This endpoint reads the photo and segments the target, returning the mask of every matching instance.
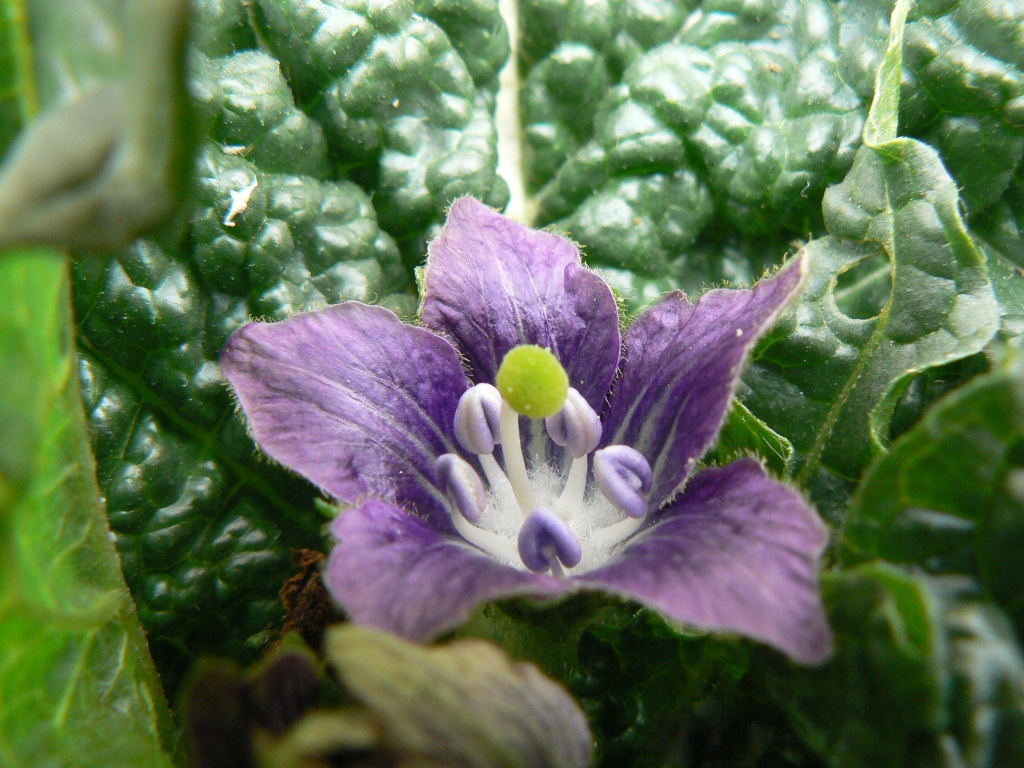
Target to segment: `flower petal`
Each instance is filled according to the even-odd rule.
[[[828,537],[824,526],[796,491],[766,476],[757,461],[744,458],[724,468],[701,471],[688,484],[683,495],[654,517],[654,523],[639,533],[607,564],[578,577],[578,581],[636,600],[678,621],[708,629],[732,631],[768,643],[801,663],[821,663],[831,654],[831,638],[818,586],[818,563]]]
[[[445,340],[423,329],[402,324],[394,314],[383,308],[350,302],[299,315],[279,323],[252,323],[241,327],[228,341],[221,354],[221,368],[236,391],[260,447],[275,460],[301,474],[338,499],[353,503],[369,494],[412,506],[448,524],[444,491],[438,487],[434,467],[437,456],[457,450],[451,438],[455,409],[468,384],[455,349]]]
[[[328,561],[328,588],[353,621],[392,632],[413,641],[426,641],[464,621],[479,603],[510,596],[558,597],[573,590],[572,582],[502,564],[457,538],[440,533],[436,527],[389,504],[369,500],[361,507],[343,512],[332,525],[332,532],[337,541]]]
[[[620,344],[617,307],[611,290],[598,276],[581,266],[579,252],[571,242],[555,234],[530,229],[501,215],[472,198],[462,198],[452,205],[443,231],[430,245],[424,281],[422,319],[425,326],[450,337],[467,359],[475,383],[493,383],[501,361],[509,350],[520,344],[535,344],[550,349],[566,369],[571,383],[600,414],[619,360]]]
[[[681,292],[675,291],[637,317],[625,335],[622,373],[613,390],[604,426],[603,445],[624,444],[635,448],[646,457],[654,471],[653,490],[648,498],[649,510],[655,510],[674,493],[716,437],[722,425],[747,353],[775,320],[800,287],[804,278],[803,259],[798,258],[770,279],[759,282],[752,290],[712,290],[692,305]]]

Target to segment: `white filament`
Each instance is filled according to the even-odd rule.
[[[500,414],[500,425],[501,443],[506,472],[521,512],[524,518],[530,513],[536,504],[535,496],[528,476],[522,451],[519,424],[519,414],[503,399]]]
[[[465,539],[498,560],[512,564],[517,564],[521,563],[517,547],[510,540],[491,531],[483,529],[473,525],[460,513],[455,504],[450,504],[450,517],[454,526],[459,534]]]
[[[576,460],[567,450],[567,454],[571,460],[570,471],[554,511],[564,519],[569,520],[575,511],[582,507],[585,494],[588,465],[588,454]]]

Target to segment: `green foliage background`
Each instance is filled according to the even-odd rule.
[[[604,765],[1004,766],[1024,762],[1024,658],[1021,653],[1024,522],[1024,370],[1016,345],[1024,325],[1024,2],[932,0],[900,5],[864,0],[521,0],[516,45],[527,207],[533,221],[571,234],[635,313],[667,289],[749,284],[801,246],[812,259],[808,288],[759,348],[711,463],[752,451],[808,494],[834,531],[823,587],[837,641],[837,655],[821,669],[799,669],[752,643],[687,633],[634,606],[586,600],[551,613],[515,603],[486,607],[464,632],[491,638],[564,682],[583,703]],[[0,260],[0,620],[0,764],[169,765],[176,743],[161,689],[173,697],[192,661],[208,653],[253,662],[284,618],[277,590],[292,573],[291,547],[325,547],[313,488],[259,457],[220,375],[216,358],[228,334],[252,317],[272,319],[347,299],[379,302],[409,317],[415,313],[414,273],[451,200],[469,193],[500,209],[510,192],[497,170],[496,97],[511,47],[505,24],[493,0],[196,0],[187,64],[198,145],[186,200],[162,228],[121,252],[74,254],[69,279],[60,253],[14,253]],[[126,0],[0,0],[0,147],[7,148],[36,112],[131,72],[123,44]],[[230,193],[252,187],[239,211]],[[122,753],[103,753],[116,732]]]

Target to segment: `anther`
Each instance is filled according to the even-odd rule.
[[[644,456],[634,449],[624,445],[611,445],[594,453],[593,465],[595,478],[602,493],[615,507],[631,518],[640,519],[646,515],[648,505],[642,496],[651,490],[653,477],[651,466]]]
[[[478,521],[486,506],[486,493],[479,475],[469,463],[456,454],[449,453],[441,456],[435,461],[435,468],[440,486],[454,503],[461,515],[471,522]]]
[[[569,388],[565,403],[560,411],[545,419],[545,425],[550,438],[559,445],[568,447],[574,459],[580,459],[595,449],[600,441],[602,433],[602,426],[599,416],[580,393],[574,388]]]
[[[582,547],[580,541],[563,519],[553,512],[539,505],[533,509],[521,527],[518,538],[519,555],[526,567],[535,572],[553,570],[556,574],[561,572],[561,565],[570,568],[578,565],[582,558]]]
[[[497,388],[490,384],[482,383],[472,387],[465,392],[460,399],[454,416],[454,430],[457,440],[464,449],[474,454],[492,454],[495,444],[500,444],[500,414],[502,399]]]

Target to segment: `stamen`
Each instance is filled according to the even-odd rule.
[[[518,540],[519,554],[525,566],[536,573],[551,570],[557,575],[563,575],[562,565],[571,568],[579,564],[582,558],[582,547],[579,540],[563,519],[546,508],[538,506],[532,510],[520,530]]]
[[[571,519],[574,511],[581,509],[585,492],[588,464],[586,457],[599,444],[602,433],[602,425],[599,417],[583,396],[574,388],[569,388],[565,403],[559,412],[545,419],[545,425],[549,436],[558,445],[567,446],[572,457],[569,473],[564,488],[554,508],[563,519]]]
[[[478,521],[486,506],[486,493],[481,480],[471,465],[455,453],[441,455],[435,462],[435,468],[440,486],[452,500],[463,517],[472,522]]]
[[[490,384],[482,383],[469,388],[460,399],[454,416],[454,430],[457,440],[464,449],[474,454],[492,454],[495,444],[500,444],[500,413],[502,398],[497,388]]]
[[[501,442],[506,472],[516,499],[522,512],[525,517],[535,505],[535,496],[528,477],[520,439],[519,414],[511,407],[507,401],[503,400],[500,413],[500,420]]]
[[[642,495],[652,490],[653,473],[650,465],[644,456],[634,449],[624,445],[613,445],[602,449],[594,454],[594,475],[600,489],[606,498],[618,509],[631,518],[642,519],[646,514],[648,507]]]
[[[560,411],[544,420],[548,434],[555,443],[561,446],[567,446],[575,459],[582,458],[595,449],[599,443],[602,433],[602,426],[599,416],[580,393],[574,388],[569,388],[565,403]]]
[[[509,563],[515,563],[518,557],[517,551],[510,541],[492,532],[477,528],[469,520],[478,521],[486,504],[486,497],[481,480],[469,463],[455,454],[444,454],[436,460],[435,467],[439,483],[454,503],[449,507],[449,513],[453,526],[462,538],[496,559]]]
[[[477,455],[491,491],[505,504],[514,502],[512,486],[492,454],[496,445],[501,443],[500,415],[502,403],[501,395],[493,385],[483,383],[471,387],[460,397],[453,423],[456,438],[464,449]]]

